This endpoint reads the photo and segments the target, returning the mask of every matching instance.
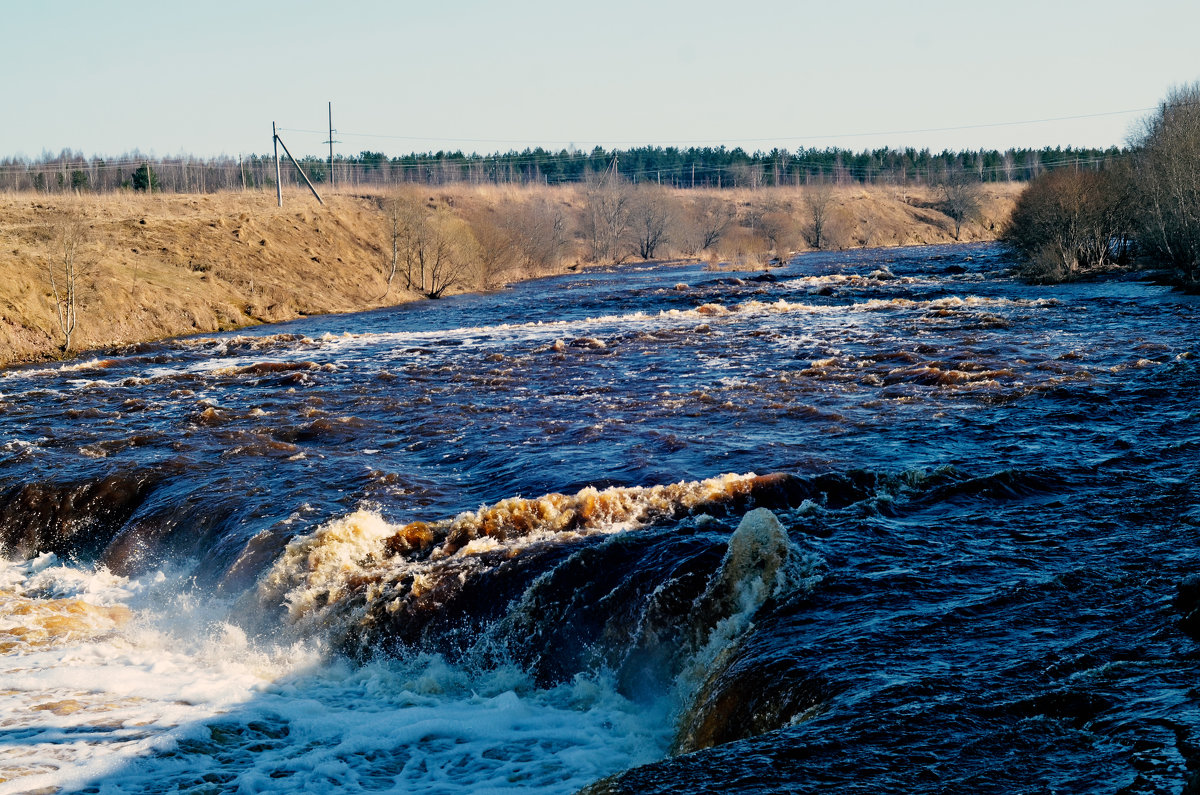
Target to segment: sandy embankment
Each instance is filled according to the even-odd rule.
[[[229,329],[321,313],[357,311],[420,299],[397,282],[386,291],[385,266],[391,255],[390,227],[375,197],[348,195],[326,196],[323,208],[308,194],[289,193],[279,209],[272,191],[207,195],[135,194],[72,197],[38,194],[0,195],[0,365],[56,357],[61,340],[45,264],[54,259],[53,217],[71,203],[87,218],[87,240],[80,253],[87,272],[80,280],[79,321],[71,346],[74,352],[167,337]],[[839,246],[912,245],[953,242],[953,227],[924,188],[846,187],[835,192],[835,223]],[[585,251],[580,229],[584,199],[578,186],[519,188],[459,186],[419,187],[426,199],[472,222],[494,214],[501,205],[539,199],[559,208],[573,233],[562,254],[561,269],[581,263]],[[738,205],[740,218],[759,202],[792,217],[797,229],[806,221],[801,189],[710,192]],[[1010,210],[1021,186],[1001,184],[985,188],[983,214],[962,230],[962,240],[990,240]],[[675,191],[676,210],[683,214],[704,191]],[[665,256],[679,256],[677,244]]]

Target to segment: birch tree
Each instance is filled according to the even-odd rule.
[[[55,318],[63,338],[62,351],[65,355],[69,351],[78,320],[80,290],[86,263],[82,250],[89,237],[89,227],[84,213],[77,207],[71,207],[60,214],[51,224],[52,242],[51,254],[46,261],[45,272],[55,304]]]
[[[455,288],[470,286],[478,264],[478,244],[467,224],[444,207],[425,203],[414,197],[400,196],[389,200],[384,206],[388,214],[391,237],[391,260],[387,279],[389,286],[402,267],[407,288],[431,298],[438,298]]]

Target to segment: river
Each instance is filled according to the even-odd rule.
[[[976,245],[806,254],[768,273],[715,272],[696,265],[629,265],[519,284],[505,291],[117,349],[68,363],[7,369],[0,385],[0,792],[573,792],[604,779],[592,792],[1178,792],[1200,772],[1199,621],[1183,623],[1200,544],[1200,300],[1145,281],[1116,278],[1048,288],[1019,283],[999,247]]]

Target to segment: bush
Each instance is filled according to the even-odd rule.
[[[1031,182],[1019,198],[1008,222],[1002,232],[1001,239],[1022,263],[1022,273],[1032,280],[1050,282],[1070,280],[1089,270],[1107,267],[1125,256],[1129,237],[1130,179],[1124,170],[1082,171],[1064,169],[1046,173]]]

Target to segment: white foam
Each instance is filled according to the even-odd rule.
[[[277,643],[250,637],[231,617],[231,605],[195,596],[181,588],[182,578],[165,571],[137,580],[64,566],[51,554],[22,563],[0,562],[0,591],[26,612],[84,603],[131,610],[128,622],[98,621],[92,631],[72,630],[0,655],[0,727],[10,739],[0,747],[0,795],[43,789],[67,791],[94,785],[103,793],[177,792],[215,781],[220,791],[296,793],[309,791],[446,793],[533,790],[570,793],[605,775],[662,757],[669,743],[670,716],[624,700],[604,676],[582,677],[549,690],[537,689],[523,672],[510,668],[471,672],[433,656],[355,666],[334,661],[318,641]]]
[[[320,370],[344,365],[346,355],[368,347],[392,348],[392,358],[406,358],[405,348],[455,340],[458,348],[485,348],[498,342],[508,345],[517,342],[563,350],[570,347],[557,339],[599,339],[625,331],[691,328],[698,321],[708,324],[732,325],[776,315],[805,315],[827,317],[845,317],[886,311],[973,310],[984,308],[1038,308],[1059,305],[1056,299],[1023,300],[966,295],[926,300],[876,298],[845,304],[805,303],[780,298],[770,303],[752,299],[730,304],[706,303],[687,309],[667,309],[654,312],[640,311],[567,320],[536,321],[434,330],[324,334],[319,339],[240,336],[220,341],[210,338],[178,340],[176,344],[208,355],[180,367],[149,366],[142,375],[148,381],[193,376],[237,375],[239,369],[262,361],[266,353],[274,361],[310,361],[323,357],[339,364],[320,364]],[[853,287],[881,283],[867,277],[840,274],[820,277],[802,277],[782,283],[793,292],[830,284],[843,284]],[[106,360],[95,360],[65,367],[20,371],[24,377],[50,376],[107,366]],[[72,388],[104,388],[124,385],[129,378],[119,383],[104,379],[69,379]]]

